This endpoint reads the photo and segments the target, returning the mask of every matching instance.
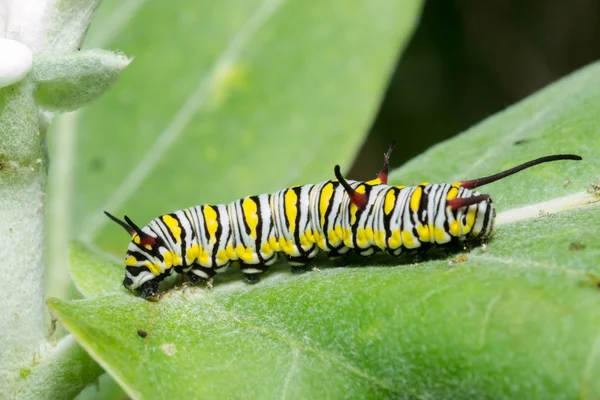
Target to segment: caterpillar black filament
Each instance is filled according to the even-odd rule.
[[[433,184],[425,183],[411,187],[387,185],[388,163],[394,143],[385,155],[384,164],[376,179],[367,182],[347,181],[341,175],[339,165],[335,167],[336,180],[291,187],[274,193],[245,197],[227,204],[196,206],[160,216],[141,229],[127,217],[124,222],[105,212],[107,216],[124,228],[132,237],[125,259],[126,270],[124,286],[145,298],[154,298],[158,293],[158,283],[173,271],[186,274],[192,284],[211,280],[215,274],[223,271],[234,261],[239,261],[246,282],[258,282],[260,274],[276,261],[279,255],[286,255],[290,264],[298,271],[307,265],[319,252],[324,251],[331,257],[337,257],[352,249],[365,256],[382,251],[398,257],[405,250],[430,245],[445,245],[461,240],[487,238],[492,234],[496,212],[490,196],[471,190],[538,164],[559,160],[582,160],[578,155],[562,154],[539,158],[500,173],[487,177],[448,184]]]

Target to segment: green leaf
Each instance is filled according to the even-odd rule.
[[[104,374],[99,378],[97,382],[86,387],[76,398],[76,400],[121,400],[127,397],[126,395],[119,385],[114,380],[110,375]]]
[[[75,161],[79,167],[65,170],[76,171],[73,213],[74,229],[86,243],[94,241],[108,251],[121,252],[123,238],[101,212],[106,210],[117,215],[128,214],[136,221],[147,221],[161,213],[199,203],[222,202],[253,193],[279,189],[292,184],[332,177],[332,165],[337,162],[349,167],[379,104],[390,73],[415,24],[420,0],[340,0],[308,3],[301,0],[243,0],[235,3],[191,0],[179,1],[176,7],[170,2],[148,0],[134,13],[119,2],[107,4],[110,10],[101,12],[95,24],[98,33],[92,32],[93,45],[115,47],[136,57],[116,87],[97,103],[82,112],[75,129],[84,135],[71,134],[80,139]],[[129,22],[107,30],[104,24],[111,25],[113,11]],[[123,29],[114,37],[112,30]],[[317,160],[329,160],[325,165]]]
[[[58,55],[54,54],[44,54],[37,56],[34,61],[33,79],[36,84],[35,95],[37,103],[44,108],[53,111],[63,112],[75,110],[95,100],[112,87],[131,60],[123,55],[96,49]]]
[[[121,283],[123,279],[123,271],[122,260],[117,260],[113,257],[102,254],[80,242],[72,242],[70,246],[69,260],[72,277],[75,284],[80,293],[86,297],[91,297],[110,293],[119,292],[124,289]]]
[[[589,203],[561,213],[541,215],[501,226],[486,248],[477,248],[471,252],[415,264],[406,259],[364,259],[369,266],[331,268],[321,261],[322,270],[298,276],[288,272],[288,267],[276,267],[258,285],[245,285],[234,270],[229,276],[217,276],[214,291],[199,287],[169,291],[158,303],[150,303],[125,292],[81,301],[51,301],[51,309],[95,359],[135,398],[236,397],[342,398],[346,397],[445,398],[599,398],[600,392],[600,311],[600,242],[600,198],[589,195]],[[395,181],[412,182],[421,178],[443,182],[485,175],[547,153],[574,152],[584,156],[583,162],[565,161],[539,166],[487,187],[500,209],[535,204],[585,192],[600,170],[600,161],[592,152],[600,146],[596,120],[600,112],[600,63],[575,74],[450,141],[441,144],[393,174]],[[90,270],[90,280],[103,273]]]

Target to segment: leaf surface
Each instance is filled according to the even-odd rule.
[[[597,203],[556,214],[544,214],[500,227],[486,248],[414,264],[410,260],[364,259],[364,264],[335,269],[322,262],[323,269],[299,276],[288,273],[288,267],[276,266],[258,285],[245,285],[235,272],[217,277],[214,291],[199,287],[171,290],[156,304],[132,296],[116,282],[111,294],[79,301],[53,301],[50,308],[98,362],[135,398],[231,397],[334,398],[355,397],[388,398],[523,398],[591,399],[600,397],[600,292],[598,285],[600,274],[600,208]],[[419,172],[419,179],[444,182],[485,175],[547,153],[572,152],[583,155],[584,160],[549,163],[487,186],[500,210],[534,204],[585,191],[600,172],[600,161],[594,152],[600,147],[597,119],[600,114],[600,65],[590,66],[424,154],[393,173],[394,182],[412,183]],[[103,268],[88,269],[87,279],[104,285]],[[72,271],[76,281],[83,279],[80,272]],[[85,263],[72,263],[74,268],[83,268]],[[142,339],[140,329],[148,334]]]

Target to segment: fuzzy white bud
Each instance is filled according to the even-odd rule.
[[[0,38],[0,88],[8,86],[20,81],[27,75],[32,68],[32,51],[25,45],[15,40]]]

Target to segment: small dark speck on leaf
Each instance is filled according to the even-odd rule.
[[[596,196],[600,196],[600,178],[599,178],[592,184],[588,186],[587,191],[589,193]]]
[[[521,140],[517,140],[512,144],[516,145],[520,145],[528,142],[531,140],[525,139],[519,139]]]
[[[576,251],[580,250],[585,249],[585,245],[579,242],[572,242],[571,244],[570,242],[569,249],[571,251]]]
[[[598,288],[600,288],[600,278],[595,274],[590,272],[586,273],[586,274],[589,280]]]
[[[145,331],[140,329],[140,330],[137,331],[137,333],[140,337],[144,338],[149,334]]]
[[[103,159],[99,157],[95,157],[90,161],[89,166],[90,170],[96,172],[100,171],[104,169],[104,163]]]

